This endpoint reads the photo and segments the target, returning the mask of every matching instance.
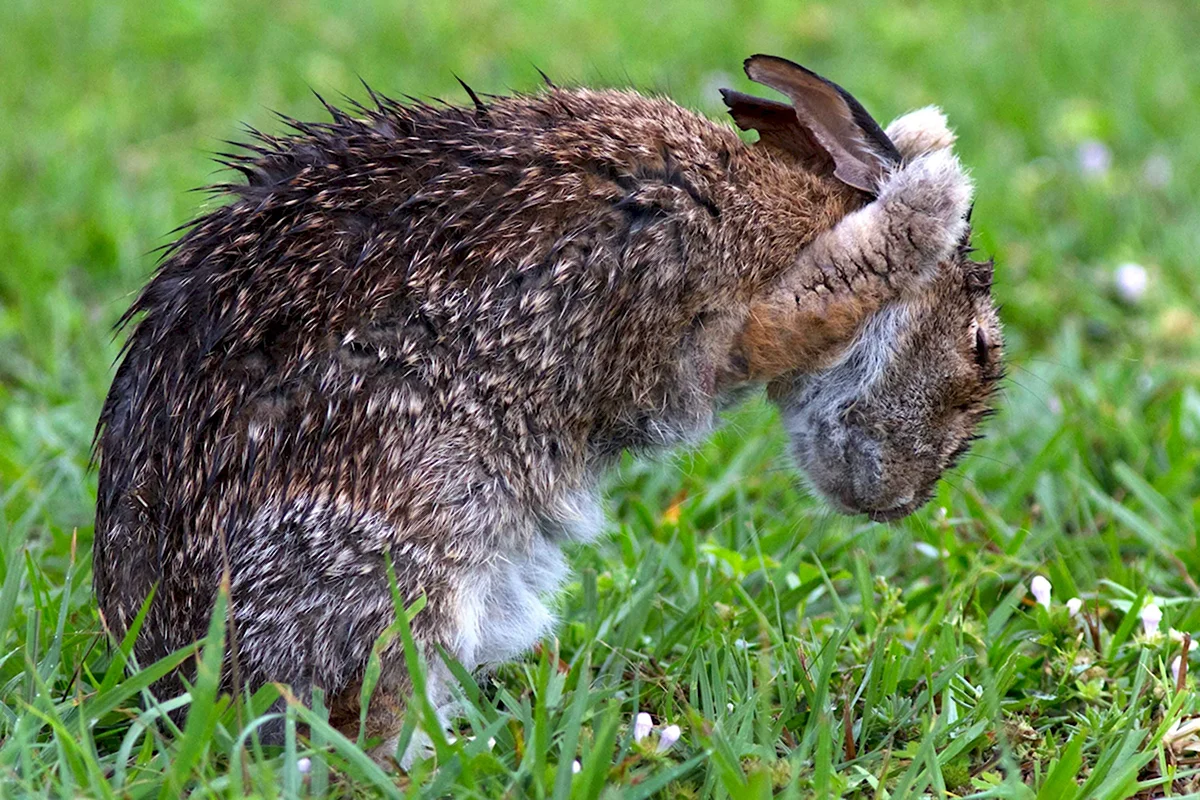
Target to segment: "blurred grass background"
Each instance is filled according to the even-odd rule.
[[[881,122],[926,103],[942,105],[960,135],[958,150],[977,180],[976,244],[994,258],[1012,367],[1001,414],[963,470],[950,476],[934,504],[912,520],[889,528],[828,518],[798,493],[777,466],[783,449],[770,411],[753,403],[711,445],[664,465],[629,464],[613,484],[615,539],[574,559],[620,599],[648,553],[663,558],[657,612],[667,618],[696,601],[686,574],[719,561],[757,597],[766,562],[736,562],[762,537],[782,564],[798,546],[832,575],[832,593],[779,625],[821,637],[826,625],[844,625],[868,647],[869,585],[849,579],[860,568],[917,594],[893,622],[910,656],[919,650],[933,586],[964,599],[957,625],[990,618],[1009,591],[1040,569],[1060,593],[1096,598],[1110,633],[1151,596],[1169,611],[1165,627],[1199,631],[1200,411],[1200,291],[1196,261],[1200,240],[1200,5],[1190,0],[831,2],[686,2],[482,0],[460,4],[396,2],[70,1],[5,0],[0,9],[0,548],[6,575],[21,569],[19,597],[0,636],[0,656],[27,651],[53,634],[35,624],[43,599],[61,596],[70,613],[55,679],[67,687],[80,665],[101,658],[87,568],[96,478],[87,468],[90,436],[119,346],[109,330],[146,279],[169,232],[214,201],[188,190],[219,179],[209,154],[242,135],[240,123],[278,132],[273,110],[304,119],[323,116],[313,93],[364,98],[360,78],[385,95],[431,95],[465,103],[456,74],[481,92],[535,91],[540,67],[559,84],[633,86],[721,118],[719,86],[751,89],[739,70],[743,57],[761,51],[793,58],[848,87]],[[1089,713],[1136,714],[1149,726],[1163,711],[1127,693],[1143,655],[1111,651],[1107,683],[1092,688],[1066,664],[1062,692],[1048,690],[1035,657],[1027,685],[1016,680],[1014,705],[992,708],[992,722],[1020,713],[1046,747],[1030,756],[996,723],[990,741],[1023,766],[1018,778],[1038,785],[1061,752],[1075,729],[1090,730],[1084,762],[1095,765],[1119,742],[1079,721]],[[576,587],[565,602],[564,648],[605,624]],[[1114,288],[1114,270],[1129,261],[1146,270],[1146,292],[1121,300]],[[1175,760],[1147,739],[1138,776],[1148,781]],[[1047,663],[1076,634],[1041,619]],[[761,621],[735,615],[714,623],[732,639]],[[0,662],[11,692],[28,668],[19,657]],[[983,640],[1012,634],[1007,616]],[[992,754],[980,746],[975,781]],[[845,640],[841,656],[851,665],[858,656]],[[80,564],[63,590],[73,553]],[[894,742],[870,746],[880,759]],[[679,658],[667,642],[660,658]]]

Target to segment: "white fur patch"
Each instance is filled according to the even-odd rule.
[[[594,490],[582,489],[562,493],[548,511],[543,512],[546,519],[543,529],[543,534],[550,538],[562,537],[570,541],[589,542],[598,537],[603,530],[605,518],[601,500]]]
[[[889,124],[885,132],[906,160],[934,151],[951,148],[956,140],[956,135],[950,130],[945,114],[937,106],[929,106],[913,111],[899,117]]]
[[[506,662],[520,655],[553,629],[555,620],[546,602],[559,588],[567,576],[567,565],[558,545],[539,537],[526,552],[505,557],[498,556],[489,564],[475,572],[460,588],[456,599],[457,635],[454,645],[454,656],[469,670]]]
[[[469,670],[500,664],[519,656],[554,629],[556,619],[548,605],[566,580],[569,570],[561,549],[562,541],[591,541],[603,530],[604,516],[598,499],[593,492],[580,490],[563,494],[546,515],[541,528],[524,549],[495,557],[463,583],[455,600],[458,622],[454,655]]]
[[[604,516],[598,495],[587,489],[560,494],[527,549],[496,557],[461,583],[453,600],[457,622],[456,637],[451,647],[453,655],[469,672],[500,664],[520,656],[553,630],[557,621],[549,605],[570,573],[560,545],[564,541],[591,541],[603,530]],[[428,659],[427,694],[444,728],[458,711],[452,701],[454,677],[439,659]],[[429,736],[419,728],[400,762],[405,770],[415,761],[433,754]],[[378,753],[389,755],[395,751],[396,739],[382,745]]]

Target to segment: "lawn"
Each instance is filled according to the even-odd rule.
[[[4,0],[0,15],[0,796],[193,796],[734,797],[1200,797],[1200,734],[1176,723],[1199,713],[1200,646],[1185,653],[1187,632],[1200,634],[1200,287],[1200,6],[1192,0],[1094,0],[876,3],[474,0],[471,4],[288,2],[262,5],[222,0]],[[571,554],[577,578],[562,597],[559,638],[488,679],[464,682],[464,717],[432,760],[407,775],[387,774],[324,727],[320,710],[293,708],[285,751],[263,751],[247,733],[262,705],[213,699],[211,681],[194,686],[192,714],[181,732],[140,701],[154,666],[131,671],[102,636],[91,592],[90,555],[96,479],[88,464],[91,434],[121,341],[110,330],[150,271],[170,231],[216,200],[187,190],[224,178],[209,158],[246,125],[277,132],[276,111],[308,119],[324,114],[311,90],[363,99],[360,77],[385,94],[431,95],[466,103],[455,74],[480,91],[536,90],[539,67],[558,82],[640,87],[720,117],[719,85],[749,88],[738,67],[754,51],[787,55],[845,84],[881,121],[930,102],[946,109],[978,186],[977,245],[994,258],[1011,363],[998,417],[928,507],[904,522],[884,526],[830,515],[794,483],[777,419],[761,399],[737,410],[710,443],[657,464],[628,461],[608,485],[611,536]],[[1053,586],[1045,606],[1029,590],[1036,575]],[[655,730],[639,740],[633,720],[648,712]],[[672,724],[681,736],[670,748],[660,739]]]

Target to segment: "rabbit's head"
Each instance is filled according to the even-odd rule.
[[[820,495],[840,511],[887,521],[905,516],[927,502],[939,477],[967,451],[1002,375],[1002,332],[991,294],[992,265],[971,260],[969,216],[973,188],[951,150],[954,139],[941,112],[931,107],[902,116],[883,131],[846,91],[783,59],[756,57],[746,62],[749,76],[790,96],[791,106],[728,92],[725,98],[740,126],[757,128],[766,143],[799,151],[809,162],[874,198],[816,238],[801,252],[795,267],[752,310],[742,342],[751,362],[778,365],[788,360],[779,350],[790,326],[811,341],[814,319],[821,336],[838,317],[854,320],[854,331],[843,346],[828,348],[829,360],[819,366],[759,371],[768,382],[768,396],[780,407],[798,464]]]
[[[965,237],[960,248],[940,264],[936,278],[924,293],[889,306],[874,316],[838,362],[819,373],[780,377],[769,386],[769,394],[781,410],[797,461],[818,492],[840,511],[869,514],[875,520],[897,519],[914,511],[928,500],[939,477],[967,451],[980,422],[992,412],[988,402],[1002,376],[1000,323],[990,293],[992,264],[972,261]]]

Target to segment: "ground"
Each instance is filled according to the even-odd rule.
[[[48,796],[241,795],[665,796],[1024,797],[1125,797],[1197,792],[1192,733],[1168,727],[1200,710],[1193,674],[1172,674],[1186,632],[1199,632],[1200,322],[1195,262],[1200,245],[1200,7],[1191,0],[863,3],[480,0],[470,4],[290,2],[258,5],[224,0],[5,0],[0,14],[0,702],[0,794]],[[246,124],[278,131],[272,109],[305,119],[323,113],[309,90],[363,97],[360,76],[382,91],[466,100],[455,74],[480,91],[534,90],[539,67],[560,83],[637,86],[719,117],[718,86],[750,87],[738,73],[742,58],[757,51],[786,55],[844,83],[881,119],[933,102],[945,107],[978,185],[977,245],[995,259],[1011,364],[998,416],[963,467],[947,477],[933,503],[909,520],[886,526],[831,516],[805,495],[788,472],[781,430],[765,402],[751,401],[709,444],[659,464],[628,462],[608,485],[611,536],[571,554],[577,577],[563,596],[559,639],[481,684],[467,683],[466,715],[436,758],[403,778],[381,771],[351,743],[329,738],[319,713],[294,708],[288,718],[312,726],[279,754],[240,739],[257,710],[212,702],[211,674],[195,686],[195,712],[178,736],[137,702],[154,669],[128,673],[100,635],[88,567],[96,477],[87,465],[91,433],[119,346],[109,330],[147,275],[169,231],[213,201],[185,190],[222,178],[208,158]],[[1053,585],[1047,609],[1028,590],[1037,574]],[[1164,614],[1157,632],[1146,633],[1143,608],[1153,602]],[[667,725],[679,725],[680,740],[660,754],[656,742]],[[635,742],[636,713],[649,712],[655,731]]]

